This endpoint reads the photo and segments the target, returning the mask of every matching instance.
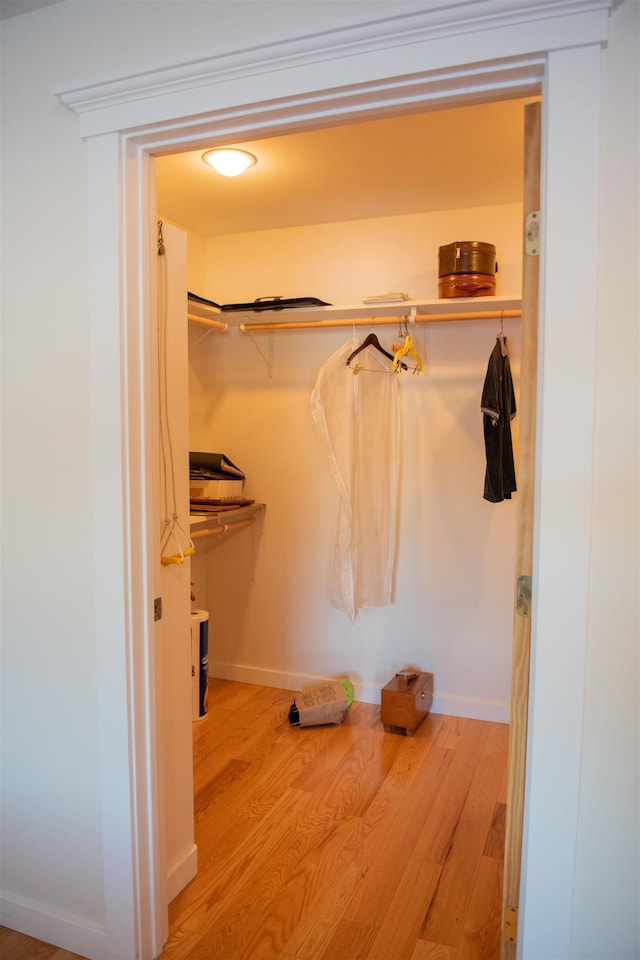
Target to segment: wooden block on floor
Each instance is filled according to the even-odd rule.
[[[399,732],[411,736],[428,713],[433,702],[433,673],[410,673],[403,671],[393,678],[381,691],[381,718],[386,732]]]

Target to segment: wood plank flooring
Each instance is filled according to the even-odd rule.
[[[0,957],[4,960],[84,960],[76,955],[42,942],[4,927],[0,927]]]
[[[384,732],[378,706],[354,703],[344,725],[300,729],[288,726],[287,715],[292,696],[289,691],[213,679],[210,683],[208,718],[193,725],[196,835],[200,873],[169,906],[170,936],[160,960],[499,960],[508,737],[508,726],[430,714],[411,738]],[[0,930],[0,954],[8,960],[75,960],[63,951],[22,953],[5,938],[12,932]]]
[[[499,952],[508,726],[430,714],[411,738],[383,732],[378,706],[355,703],[344,725],[299,729],[286,722],[291,692],[224,681],[211,681],[208,718],[194,725],[196,839],[200,866],[198,877],[170,904],[170,936],[161,960],[482,960],[497,960]]]

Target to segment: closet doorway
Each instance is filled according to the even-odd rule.
[[[156,197],[154,157],[245,136],[261,136],[327,123],[388,114],[390,108],[411,109],[477,102],[491,96],[527,96],[544,88],[542,298],[544,333],[539,342],[542,383],[538,414],[539,447],[535,527],[536,578],[533,627],[535,680],[528,774],[525,950],[534,931],[541,928],[568,954],[571,937],[587,651],[585,619],[589,596],[589,541],[593,525],[589,509],[594,461],[593,435],[597,320],[599,104],[602,85],[601,52],[608,33],[607,3],[568,10],[558,1],[541,12],[505,6],[461,21],[457,10],[422,5],[346,26],[196,60],[185,58],[157,69],[135,65],[114,78],[59,87],[56,94],[79,118],[79,137],[87,139],[91,430],[102,441],[92,447],[95,542],[111,545],[95,566],[94,591],[99,661],[101,756],[106,773],[102,819],[104,835],[118,840],[104,849],[106,934],[110,953],[128,956],[159,953],[166,930],[166,902],[159,839],[163,819],[157,791],[159,763],[155,700],[157,682],[153,609],[156,582],[153,505],[148,491],[154,406],[151,344],[156,316],[154,301]],[[566,791],[549,791],[549,778],[563,769]],[[557,506],[557,489],[571,490],[580,476],[579,493]],[[556,724],[564,726],[562,739],[547,735]],[[566,436],[573,438],[570,462],[566,456]],[[572,355],[575,361],[568,370],[559,358]],[[549,876],[550,856],[556,857],[557,869]],[[122,890],[133,891],[123,910]],[[407,17],[417,28],[407,35]]]
[[[523,255],[525,265],[523,270],[524,286],[524,314],[521,353],[522,376],[526,385],[522,384],[518,415],[520,427],[518,478],[520,492],[518,498],[519,515],[516,524],[517,539],[515,577],[531,574],[531,539],[533,499],[533,475],[535,432],[535,383],[537,327],[535,321],[537,317],[537,257]],[[510,811],[518,811],[511,813],[508,830],[508,855],[505,873],[505,903],[507,907],[517,906],[517,887],[519,879],[520,845],[524,767],[524,750],[528,676],[528,621],[518,613],[515,620],[514,637],[512,708],[515,714],[512,724],[510,791]],[[527,135],[525,188],[532,196],[525,198],[525,213],[539,209],[539,165],[532,164],[530,158],[539,154],[539,104],[533,107],[538,116],[537,139],[534,131],[535,123],[530,119],[526,123]],[[214,298],[215,291],[207,289],[195,291]],[[181,219],[175,214],[167,218],[179,223]],[[504,956],[509,956],[511,947],[506,946]],[[160,215],[165,215],[161,206]]]

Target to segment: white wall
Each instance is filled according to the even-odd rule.
[[[3,749],[2,817],[3,921],[98,957],[103,926],[101,796],[109,797],[100,781],[94,638],[91,628],[93,572],[100,549],[87,534],[92,506],[88,425],[87,206],[85,147],[78,138],[76,120],[51,94],[55,85],[197,52],[218,43],[248,44],[258,34],[375,8],[371,3],[253,4],[248,17],[248,4],[66,2],[2,22],[2,390],[3,442],[2,481],[2,717]],[[637,90],[637,3],[625,0],[612,13],[604,103],[606,126],[601,138],[605,188],[601,200],[600,289],[614,297],[601,303],[594,447],[595,468],[585,723],[583,733],[583,784],[577,854],[572,957],[637,957],[637,703],[637,611],[629,598],[637,593],[637,424],[637,288],[617,278],[626,255],[637,266],[637,227],[630,198],[637,180],[637,101],[628,100]],[[554,849],[544,824],[526,838],[543,855],[546,871],[554,870]],[[559,784],[542,768],[536,795],[553,800]],[[544,902],[529,910],[530,921],[545,940]],[[624,116],[612,122],[621,103],[629,104]],[[609,601],[612,589],[622,586],[620,600]],[[610,841],[602,860],[601,837]],[[46,168],[42,161],[42,144],[48,148]],[[318,87],[330,85],[319,74]]]
[[[50,88],[64,73],[64,61],[57,60],[66,46],[71,61],[73,44],[65,41],[61,14],[51,10],[2,23],[2,486],[3,508],[2,537],[2,874],[4,921],[16,926],[43,912],[56,912],[67,924],[90,923],[98,935],[103,919],[99,760],[92,594],[93,556],[90,522],[91,493],[88,365],[85,150],[68,119],[57,112]],[[43,142],[49,146],[46,176],[40,159]]]
[[[203,336],[201,327],[191,329],[191,449],[222,449],[247,472],[246,495],[268,504],[265,523],[225,542],[202,542],[192,566],[199,604],[204,593],[211,616],[210,673],[296,687],[312,678],[349,674],[359,698],[379,703],[380,688],[401,668],[410,664],[435,673],[435,711],[507,722],[509,710],[513,583],[515,501],[491,504],[482,499],[485,463],[480,394],[499,322],[418,325],[412,335],[426,362],[424,374],[400,378],[403,418],[400,514],[394,602],[390,607],[362,610],[355,623],[328,604],[338,498],[331,471],[311,416],[310,397],[321,364],[342,344],[354,336],[353,328],[293,331],[244,335],[236,328],[242,317],[229,317],[232,326],[226,333]],[[413,296],[437,297],[438,245],[471,236],[495,243],[499,261],[499,293],[518,293],[521,283],[522,205],[512,204],[208,238],[202,294],[219,302],[236,302],[275,292],[287,296],[315,295],[334,304],[359,302],[363,295],[401,289]],[[506,321],[517,385],[520,322]],[[379,339],[390,347],[398,333],[397,326],[378,328]],[[358,328],[360,341],[370,331]]]
[[[575,958],[612,957],[628,960],[640,956],[639,774],[638,761],[640,755],[638,592],[639,583],[638,540],[640,535],[638,446],[640,409],[639,345],[640,311],[637,284],[627,279],[638,275],[640,149],[637,120],[640,113],[640,4],[628,2],[613,14],[611,25],[611,50],[605,53],[602,113],[602,158],[600,246],[601,252],[595,434],[595,455],[591,576],[585,694],[585,707],[572,952]]]
[[[436,299],[438,295],[438,246],[462,239],[483,239],[496,245],[499,268],[496,278],[496,294],[519,296],[521,284],[521,207],[515,203],[486,207],[479,196],[477,205],[467,209],[420,211],[409,215],[298,227],[285,230],[267,230],[205,239],[204,294],[221,303],[246,302],[275,291],[284,296],[315,296],[334,304],[358,304],[365,295],[401,290],[411,297]],[[200,237],[190,238],[189,257],[193,246],[198,250]]]
[[[2,792],[0,921],[85,955],[99,956],[104,947],[103,844],[118,844],[118,836],[102,836],[102,803],[110,800],[108,766],[101,754],[97,699],[93,580],[103,545],[92,542],[91,443],[101,439],[90,435],[86,145],[79,139],[76,117],[53,96],[55,86],[94,78],[138,64],[210,50],[214,44],[246,44],[250,39],[388,5],[373,2],[311,3],[213,2],[67,1],[0,22],[2,88]]]

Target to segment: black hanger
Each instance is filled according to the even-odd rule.
[[[382,347],[375,333],[370,333],[365,339],[350,355],[346,361],[346,365],[349,365],[356,355],[369,346],[373,346],[387,358],[392,361],[394,360],[394,355],[390,353]],[[406,370],[407,368],[406,364],[401,363],[400,366]]]

